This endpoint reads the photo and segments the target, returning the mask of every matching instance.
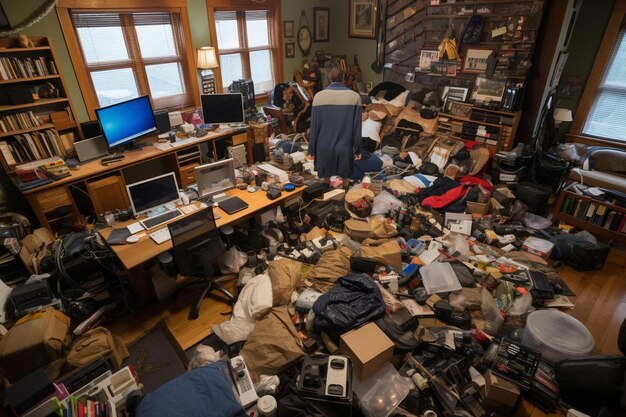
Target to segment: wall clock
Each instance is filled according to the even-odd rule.
[[[301,50],[304,56],[308,56],[312,46],[312,35],[304,9],[301,14],[297,36],[297,41],[299,49]]]

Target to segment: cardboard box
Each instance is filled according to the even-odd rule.
[[[353,374],[357,376],[360,380],[364,380],[382,367],[385,363],[390,362],[393,355],[394,344],[382,331],[375,323],[370,323],[342,335],[340,339],[340,353],[351,358],[353,366]]]
[[[492,404],[496,406],[501,405],[511,408],[515,406],[520,396],[520,392],[519,387],[511,382],[492,373],[489,369],[484,375],[486,384],[485,388],[486,400],[487,404],[491,406]]]

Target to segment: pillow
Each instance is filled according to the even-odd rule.
[[[382,122],[373,120],[368,118],[362,125],[362,137],[366,137],[371,139],[377,142],[380,142],[380,131],[382,127]]]
[[[401,93],[392,100],[387,103],[389,104],[398,107],[404,107],[406,103],[407,99],[408,96],[410,92],[407,90]]]

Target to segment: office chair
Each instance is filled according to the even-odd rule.
[[[229,303],[234,304],[237,298],[215,282],[213,263],[226,252],[216,226],[212,207],[210,206],[195,213],[185,217],[168,225],[172,241],[174,259],[181,273],[187,276],[202,276],[199,280],[186,283],[177,289],[176,294],[190,288],[201,287],[203,290],[189,312],[191,319],[198,319],[200,306],[204,298],[215,291],[223,295]]]

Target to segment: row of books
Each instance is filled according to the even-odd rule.
[[[42,124],[41,120],[31,111],[26,112],[10,114],[0,117],[0,131],[4,132],[8,132],[31,128],[34,127],[41,126]]]
[[[68,401],[68,406],[64,416],[67,417],[106,417],[113,414],[110,410],[111,406],[108,401],[92,400],[85,397],[77,398],[71,395]]]
[[[24,78],[30,78],[40,76],[59,74],[54,61],[51,60],[44,57],[29,57],[25,58],[9,57],[0,57],[0,79],[4,80],[8,80]]]
[[[626,234],[626,213],[610,209],[599,201],[595,202],[586,201],[567,196],[564,201],[561,209],[561,213],[569,215],[603,228],[612,231]]]
[[[71,134],[59,135],[57,131],[53,129],[47,129],[43,131],[27,133],[16,135],[5,141],[0,141],[0,150],[8,165],[11,166],[22,163],[39,160],[55,156],[66,158],[72,154],[73,146],[73,140]]]

